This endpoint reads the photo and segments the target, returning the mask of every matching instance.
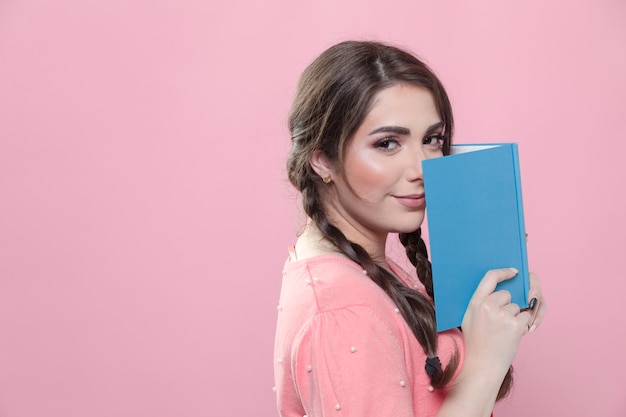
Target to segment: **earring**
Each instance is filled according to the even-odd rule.
[[[323,181],[325,184],[329,184],[330,183],[332,179],[330,174],[323,177]]]

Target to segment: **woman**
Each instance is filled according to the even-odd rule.
[[[287,165],[290,182],[300,191],[307,221],[284,267],[275,348],[276,395],[281,416],[490,416],[496,400],[506,395],[512,383],[511,365],[522,336],[540,324],[546,307],[540,302],[535,319],[510,301],[510,293],[494,290],[497,283],[516,275],[515,269],[488,270],[475,293],[463,319],[462,328],[437,334],[434,315],[431,270],[420,228],[426,212],[421,160],[448,154],[453,132],[452,112],[445,90],[431,70],[410,53],[382,43],[347,41],[325,50],[302,74],[290,115],[292,146]],[[414,279],[386,256],[385,249],[388,233],[398,233],[420,281]],[[536,276],[531,274],[531,297],[542,299]]]

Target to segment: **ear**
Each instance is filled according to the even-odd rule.
[[[316,150],[310,158],[309,162],[314,171],[324,180],[329,178],[332,179],[334,172],[334,165],[322,151]]]

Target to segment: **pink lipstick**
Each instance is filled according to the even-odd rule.
[[[424,194],[411,194],[413,195],[394,196],[399,203],[407,208],[416,209],[425,208],[425,201]]]

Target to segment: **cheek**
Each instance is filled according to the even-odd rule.
[[[434,158],[443,157],[443,151],[440,149],[435,151],[430,151],[426,150],[425,153],[426,159],[430,159]]]
[[[388,165],[383,162],[381,158],[368,152],[364,151],[362,152],[355,152],[346,156],[345,163],[346,175],[349,183],[359,195],[363,196],[375,194],[388,185],[392,176]]]

